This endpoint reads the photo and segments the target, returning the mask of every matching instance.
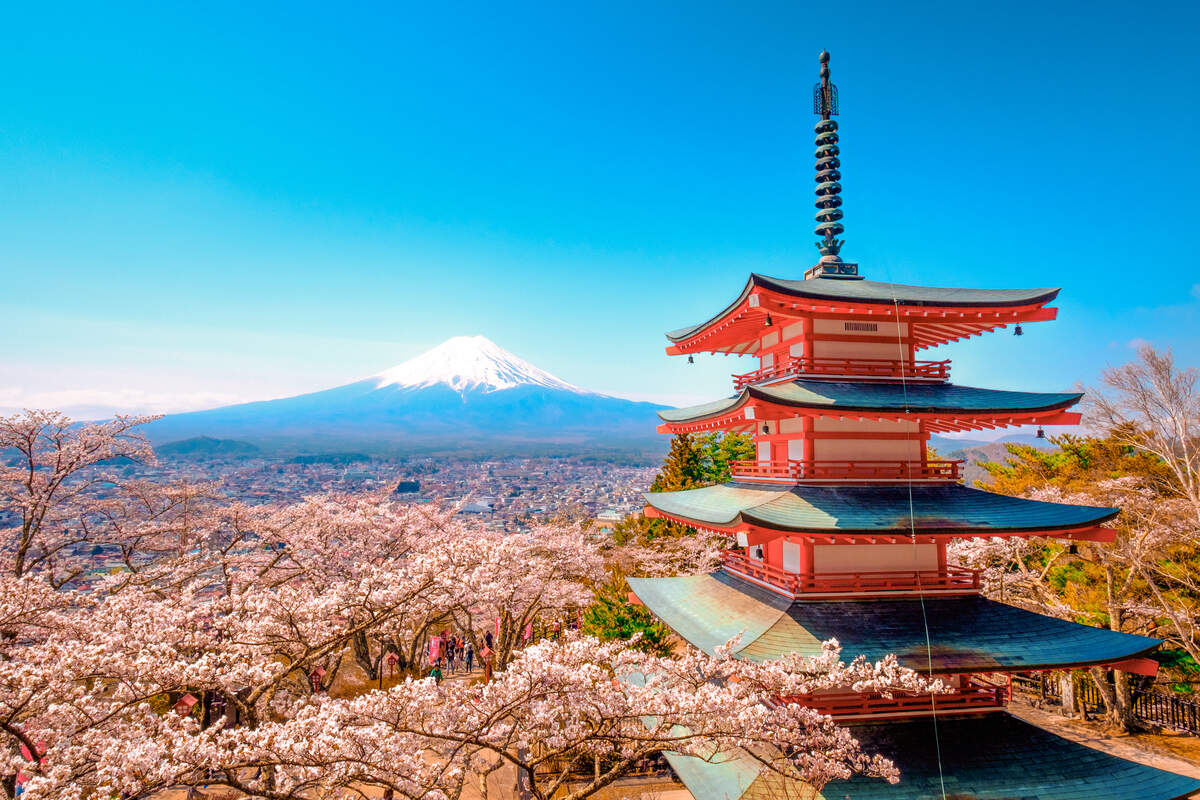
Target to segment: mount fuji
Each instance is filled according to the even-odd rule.
[[[559,379],[480,336],[455,337],[410,360],[354,383],[303,395],[165,416],[144,429],[154,444],[202,436],[246,441],[266,450],[293,452],[329,452],[350,449],[372,452],[568,453],[579,447],[588,450],[659,452],[666,444],[655,432],[657,405],[590,392]]]

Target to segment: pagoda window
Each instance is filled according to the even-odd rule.
[[[764,548],[761,544],[747,547],[747,556],[752,559],[759,561],[764,561]]]
[[[900,323],[883,320],[868,322],[858,319],[818,319],[814,321],[813,332],[817,338],[822,336],[851,337],[860,337],[867,339],[876,338],[880,336],[903,337],[907,336],[909,332],[907,323]]]

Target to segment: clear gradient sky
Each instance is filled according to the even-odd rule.
[[[663,331],[707,318],[735,296],[750,271],[795,278],[814,262],[811,93],[820,49],[829,48],[840,97],[846,249],[868,278],[929,285],[1062,286],[1060,320],[933,351],[954,358],[957,383],[1052,391],[1095,380],[1099,369],[1131,359],[1136,340],[1172,346],[1185,364],[1200,364],[1200,14],[1196,3],[1158,3],[1151,15],[1128,3],[605,2],[589,3],[389,3],[13,4],[6,11],[0,43],[0,409],[31,406],[181,410],[326,388],[368,376],[457,334],[481,334],[571,383],[606,392],[685,403],[726,394],[734,359],[704,356],[692,367],[663,355]]]

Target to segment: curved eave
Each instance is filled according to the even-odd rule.
[[[978,537],[983,536],[1054,536],[1107,540],[1111,532],[1101,526],[1118,516],[1120,509],[1053,503],[1017,498],[958,485],[928,486],[784,486],[730,482],[725,484],[675,492],[644,493],[651,515],[660,515],[691,526],[729,533],[750,532],[760,541],[787,534],[797,534],[819,540],[828,537],[867,539],[884,536]]]
[[[745,353],[753,351],[751,331],[761,326],[767,313],[783,315],[866,314],[878,319],[910,318],[931,328],[926,335],[918,336],[917,347],[927,347],[983,333],[1009,324],[1054,319],[1056,310],[1044,306],[1058,295],[1059,289],[990,290],[907,286],[882,282],[837,280],[819,278],[806,281],[787,281],[752,273],[741,293],[726,308],[705,322],[668,332],[668,355],[708,350]],[[746,348],[733,348],[731,342],[716,343],[710,340],[715,329],[738,326],[732,339],[738,342],[748,341]]]
[[[658,416],[666,423],[673,424],[684,423],[727,416],[741,409],[750,396],[749,390],[742,390],[738,395],[704,404],[676,409],[665,409],[658,412]]]
[[[768,405],[789,408],[825,410],[832,412],[847,411],[890,413],[989,415],[1059,411],[1076,405],[1082,398],[1082,393],[1038,393],[977,391],[1014,397],[1041,398],[1046,402],[1036,404],[981,406],[924,404],[912,401],[924,390],[938,391],[953,386],[949,384],[904,386],[909,402],[895,403],[846,402],[839,400],[805,400],[787,396],[786,391],[791,386],[806,383],[801,380],[772,386],[748,386],[744,391],[749,397]],[[867,394],[902,384],[868,384],[861,387]],[[836,385],[823,381],[822,387]],[[974,387],[954,387],[970,390]]]
[[[735,656],[757,662],[776,660],[790,653],[816,655],[824,641],[837,638],[847,660],[863,654],[870,662],[894,653],[903,665],[944,674],[990,671],[1013,672],[1117,664],[1146,656],[1163,644],[1157,639],[1095,627],[1036,613],[978,596],[818,600],[786,599],[732,575],[723,572],[674,578],[629,579],[628,584],[641,603],[679,636],[710,654],[735,636],[740,636]]]
[[[663,512],[648,502],[642,512],[653,519],[659,517],[693,527],[733,536],[739,533],[749,533],[748,544],[761,544],[784,535],[793,534],[817,543],[838,544],[865,543],[905,543],[913,541],[914,536],[919,543],[929,543],[957,538],[1040,537],[1109,543],[1115,541],[1115,531],[1102,525],[1117,515],[1095,523],[1051,528],[1046,526],[990,528],[946,527],[920,527],[914,535],[911,527],[899,526],[891,529],[871,528],[858,529],[840,528],[835,531],[817,527],[787,526],[771,521],[756,518],[751,514],[740,514],[728,523],[710,522],[675,513]]]
[[[861,775],[828,783],[820,793],[800,781],[762,770],[761,763],[746,751],[733,751],[708,760],[664,751],[664,755],[695,800],[763,800],[782,797],[849,798],[856,800],[912,800],[916,798],[1023,798],[1027,800],[1182,800],[1200,790],[1200,780],[1130,761],[1056,735],[1002,712],[973,716],[866,723],[852,726],[852,732],[867,754],[879,754],[893,761],[901,776],[897,784]],[[931,742],[938,742],[934,759]]]
[[[793,416],[842,417],[852,414],[868,419],[905,419],[928,422],[932,431],[967,430],[1033,424],[1078,425],[1079,415],[1065,411],[1080,402],[1081,393],[1039,393],[1005,392],[942,385],[913,385],[904,388],[904,397],[870,403],[872,393],[882,398],[885,391],[895,394],[896,385],[856,384],[857,400],[844,391],[842,400],[830,393],[842,384],[812,381],[795,381],[770,386],[749,386],[736,396],[696,406],[661,411],[659,432],[669,434],[697,432],[703,430],[752,426],[756,421],[777,420]],[[924,398],[949,389],[976,393],[989,401],[974,405],[930,402]],[[825,396],[809,390],[804,386],[816,386]],[[1008,399],[1009,404],[995,402]]]
[[[1061,288],[993,289],[930,287],[864,280],[858,281],[828,278],[801,280],[778,279],[752,272],[749,283],[790,297],[839,302],[850,302],[887,306],[977,309],[1006,308],[1044,305],[1055,299]]]

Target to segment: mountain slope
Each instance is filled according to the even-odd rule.
[[[495,451],[532,451],[582,445],[612,449],[659,450],[666,445],[655,433],[657,406],[588,392],[552,376],[481,337],[456,337],[417,357],[364,380],[309,394],[168,416],[146,427],[148,434],[155,443],[199,436],[240,439],[271,450],[322,451],[351,447],[372,452],[448,450]]]

